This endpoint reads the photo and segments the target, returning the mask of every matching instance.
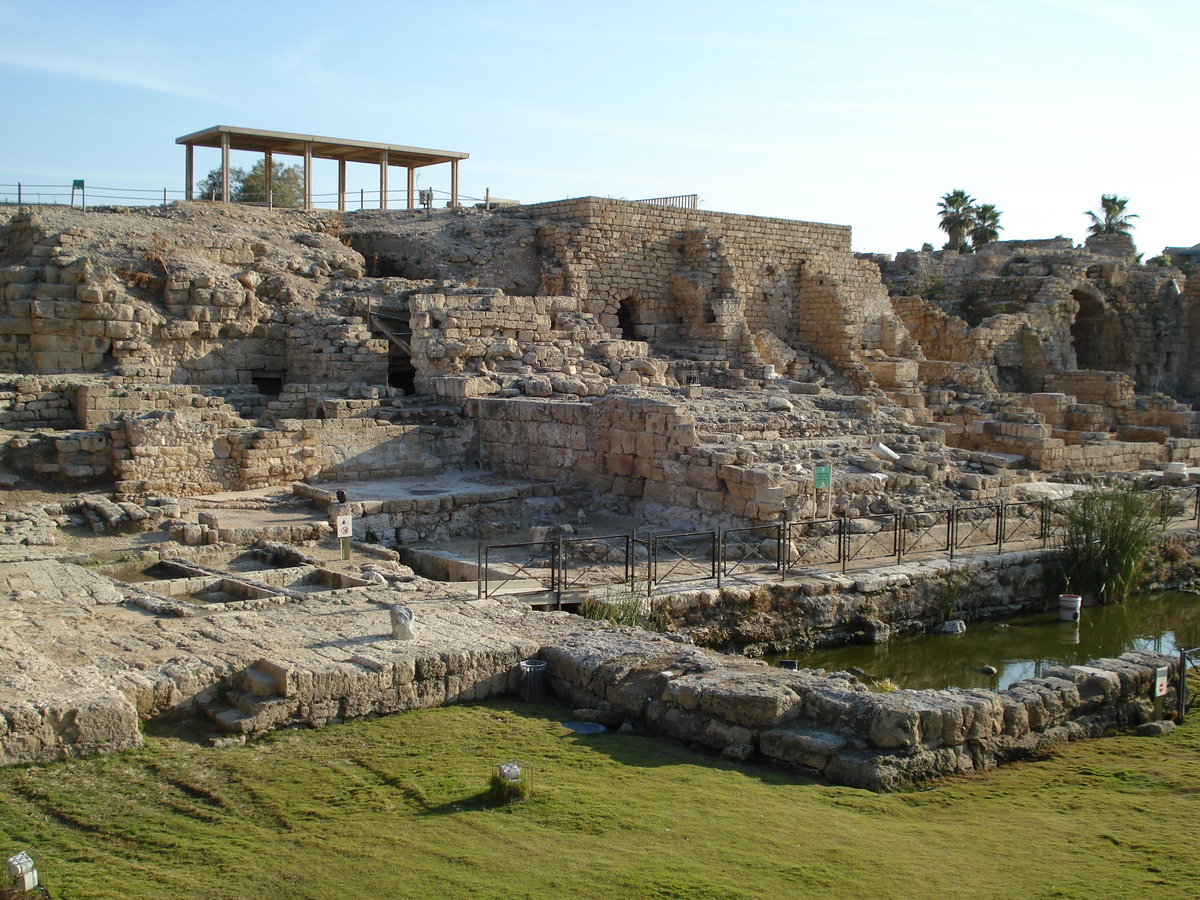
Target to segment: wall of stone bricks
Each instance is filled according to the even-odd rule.
[[[543,281],[547,293],[566,292],[584,299],[587,311],[600,316],[603,325],[616,331],[620,306],[625,303],[640,336],[654,344],[682,340],[718,351],[727,358],[753,363],[750,337],[765,329],[790,342],[805,342],[826,359],[846,366],[865,341],[868,347],[879,342],[879,319],[891,314],[876,264],[852,256],[849,227],[663,207],[590,197],[524,207],[520,214],[543,221],[538,237],[543,251],[553,259]]]
[[[429,425],[393,424],[373,418],[351,417],[336,419],[281,419],[276,428],[222,430],[216,421],[198,419],[172,411],[129,416],[113,437],[117,497],[125,501],[154,496],[184,496],[291,484],[297,480],[359,481],[438,473],[459,465],[474,441],[470,423],[447,427]]]
[[[210,234],[188,252],[244,271],[215,275],[161,262],[173,251],[164,247],[159,259],[131,260],[129,268],[98,265],[82,252],[92,237],[87,227],[71,227],[57,234],[42,227],[35,212],[13,214],[0,239],[0,371],[38,373],[95,372],[121,365],[129,376],[206,385],[249,384],[262,377],[301,382],[353,381],[374,384],[387,384],[388,342],[374,339],[361,318],[301,312],[287,305],[290,290],[250,268],[265,250],[248,237]],[[346,266],[354,269],[347,250]]]
[[[510,474],[559,482],[685,511],[697,510],[732,523],[775,523],[785,511],[807,515],[813,514],[811,477],[798,478],[781,464],[761,464],[751,452],[730,447],[699,445],[695,420],[667,399],[610,395],[597,401],[574,402],[537,400],[529,398],[481,398],[470,402],[470,415],[478,423],[480,460],[486,467]],[[864,475],[853,489],[881,491],[882,484]]]

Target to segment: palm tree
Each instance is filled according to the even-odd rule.
[[[944,248],[958,250],[962,248],[965,236],[973,224],[972,212],[974,199],[961,189],[957,189],[944,195],[939,203],[940,229],[946,231],[949,239]]]
[[[1130,220],[1139,216],[1135,214],[1126,213],[1127,198],[1121,198],[1114,194],[1102,194],[1101,199],[1102,216],[1090,210],[1085,212],[1092,222],[1088,229],[1090,234],[1126,234],[1136,226]]]
[[[999,223],[1001,212],[992,204],[982,204],[973,208],[973,222],[969,230],[970,241],[973,249],[978,250],[989,242],[997,240],[999,236],[998,232],[1004,228]]]

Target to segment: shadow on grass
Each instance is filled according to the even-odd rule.
[[[160,739],[175,740],[185,743],[204,747],[215,732],[214,723],[204,718],[188,716],[183,718],[173,717],[161,717],[143,722],[142,731],[145,736]]]
[[[736,771],[767,784],[821,785],[826,782],[783,768],[759,762],[740,763],[722,759],[715,750],[695,744],[689,745],[644,732],[620,734],[613,730],[592,734],[578,734],[562,724],[575,718],[569,705],[551,700],[541,703],[528,703],[508,696],[462,705],[509,713],[526,721],[543,723],[549,736],[571,747],[601,754],[624,766],[640,768],[657,768],[679,766],[699,766],[725,771]],[[204,717],[190,716],[182,718],[162,718],[149,720],[142,726],[146,737],[205,747],[215,733],[213,723]],[[486,791],[424,810],[425,815],[439,815],[471,809],[506,807],[507,803],[495,802]],[[250,742],[270,741],[279,731],[272,731],[252,738]],[[279,730],[306,730],[306,726],[299,725]]]
[[[622,765],[641,768],[654,768],[686,765],[699,766],[720,770],[741,772],[766,784],[821,785],[826,782],[775,766],[754,762],[740,763],[722,759],[717,751],[700,745],[686,745],[671,739],[639,731],[632,734],[620,734],[613,730],[592,734],[579,734],[567,728],[561,723],[574,720],[570,706],[553,703],[526,703],[513,698],[487,700],[478,706],[505,710],[526,719],[541,720],[560,727],[562,739],[574,746],[602,754]]]

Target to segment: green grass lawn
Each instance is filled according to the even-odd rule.
[[[0,770],[0,855],[30,849],[54,898],[290,898],[786,898],[1180,898],[1200,895],[1200,720],[1162,738],[1119,737],[1065,746],[1054,756],[907,793],[885,795],[816,783],[779,769],[736,766],[659,739],[616,735],[579,736],[559,725],[570,710],[503,701],[415,712],[307,731],[280,732],[242,748],[214,750],[190,742],[182,732],[154,732],[143,750],[108,757]],[[534,795],[521,805],[493,806],[485,797],[493,764],[515,758],[532,764]]]

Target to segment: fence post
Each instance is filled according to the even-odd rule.
[[[483,553],[483,567],[482,571],[483,585],[483,597],[486,598],[490,595],[490,586],[488,582],[488,575],[490,571],[490,544],[484,546]]]
[[[724,548],[723,531],[722,527],[718,525],[714,534],[713,557],[714,561],[717,586],[718,590],[721,588],[724,565]]]
[[[786,580],[790,551],[790,521],[785,517],[784,522],[780,524],[778,533],[779,545],[777,551],[777,558],[780,563],[780,572],[781,582]]]
[[[849,548],[848,546],[849,540],[848,517],[845,512],[840,520],[839,531],[839,553],[843,576],[846,572],[849,553]]]
[[[624,583],[629,585],[632,589],[635,580],[634,575],[634,568],[635,560],[632,555],[635,550],[635,545],[632,541],[629,535],[625,535],[625,576]]]
[[[1007,502],[1001,501],[998,511],[997,516],[998,553],[1003,553],[1007,511]]]
[[[1184,718],[1186,712],[1187,692],[1186,687],[1187,661],[1186,652],[1182,647],[1179,651],[1179,675],[1177,685],[1177,713],[1176,724],[1183,724]]]
[[[484,599],[483,578],[483,541],[477,541],[477,599]]]
[[[904,546],[904,530],[906,526],[907,512],[894,514],[894,549],[897,565],[901,564]]]
[[[22,204],[22,187],[21,183],[17,183],[18,191],[18,206]]]
[[[552,585],[555,595],[555,604],[556,610],[561,610],[562,590],[564,579],[565,558],[563,552],[563,536],[559,535],[553,549],[555,556],[552,567]]]
[[[655,568],[657,560],[657,537],[652,533],[648,536],[647,543],[647,597],[651,596],[653,583],[656,572]]]

